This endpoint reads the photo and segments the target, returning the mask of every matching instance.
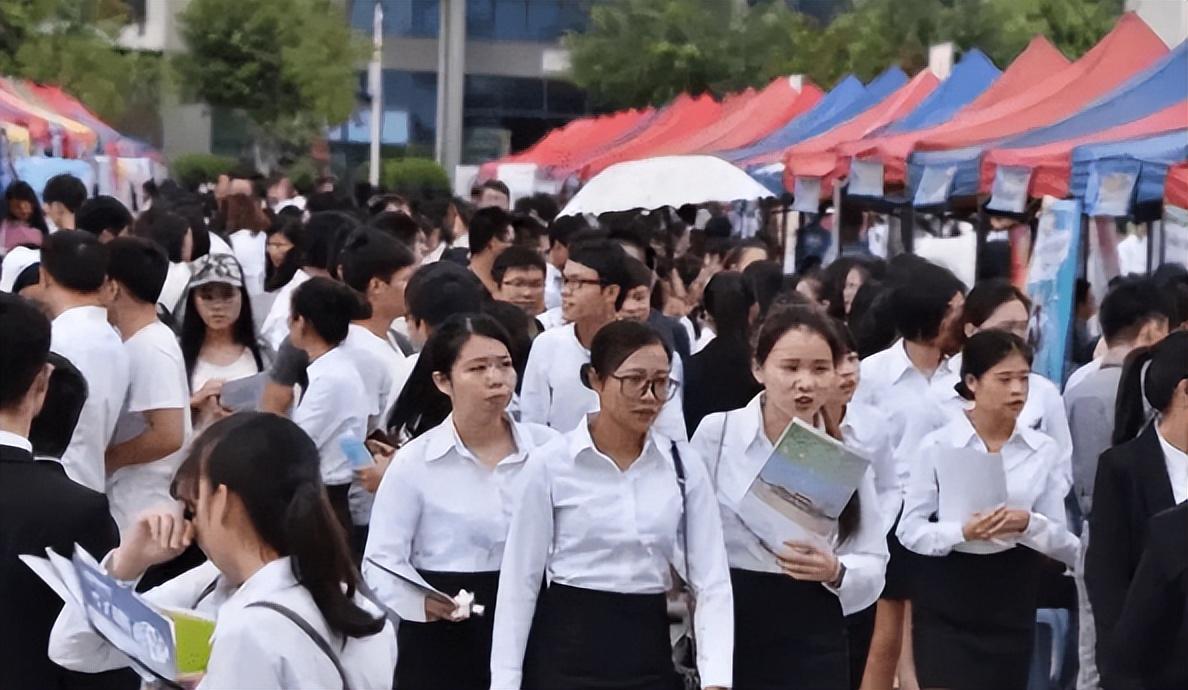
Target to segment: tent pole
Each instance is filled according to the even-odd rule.
[[[987,228],[988,218],[983,203],[978,203],[977,223],[975,228],[976,236],[975,265],[975,282],[983,278],[982,272],[985,264],[984,255],[987,243]]]

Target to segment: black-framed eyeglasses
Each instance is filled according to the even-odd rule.
[[[620,381],[621,393],[626,396],[642,399],[649,390],[655,399],[664,402],[671,400],[676,394],[679,388],[679,381],[668,376],[649,379],[646,375],[638,374],[611,374],[610,378]]]
[[[595,285],[600,287],[605,285],[604,281],[597,279],[579,278],[563,277],[563,281],[562,285],[563,289],[577,289],[586,285]]]

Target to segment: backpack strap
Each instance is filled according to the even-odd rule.
[[[351,690],[346,674],[337,655],[327,640],[302,617],[290,609],[274,602],[266,601],[257,601],[247,605],[247,608],[258,607],[271,610],[287,618],[305,633],[331,661],[341,679],[343,690]]]

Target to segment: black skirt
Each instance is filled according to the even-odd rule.
[[[499,572],[462,573],[418,571],[427,582],[444,593],[453,595],[463,588],[475,594],[475,602],[485,607],[484,615],[458,622],[440,621],[424,623],[401,620],[398,629],[398,656],[395,687],[401,690],[439,689],[444,690],[487,690],[490,685],[490,662],[494,616]]]
[[[886,570],[884,591],[880,594],[881,599],[897,601],[911,600],[915,574],[922,556],[907,549],[902,545],[896,535],[901,515],[897,517],[887,537],[889,560]]]
[[[951,690],[997,690],[1027,687],[1032,652],[1041,563],[1040,554],[1026,547],[1015,547],[1005,552],[983,555],[955,552],[943,557],[921,557],[918,573],[918,586],[913,599],[913,648],[918,679],[921,687],[942,687]]]
[[[735,629],[733,690],[846,690],[849,686],[849,657],[846,626],[838,597],[819,583],[798,581],[787,575],[732,569]]]
[[[524,690],[679,690],[681,684],[673,665],[665,594],[626,594],[571,587],[555,583],[542,590],[533,622],[524,666],[523,683]]]

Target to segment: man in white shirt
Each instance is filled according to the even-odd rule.
[[[129,388],[129,359],[119,336],[108,322],[105,297],[109,252],[93,235],[79,231],[60,231],[45,239],[41,254],[40,284],[43,299],[52,317],[52,350],[68,359],[82,372],[88,387],[88,395],[69,446],[62,458],[67,475],[76,482],[102,493],[105,489],[105,451],[111,439]]]
[[[95,235],[101,243],[107,243],[124,233],[132,224],[133,218],[123,203],[114,197],[105,195],[100,195],[85,201],[78,212],[76,220],[78,229],[87,231]]]
[[[1120,274],[1124,276],[1131,274],[1144,275],[1148,273],[1147,265],[1148,255],[1148,239],[1144,228],[1138,225],[1134,225],[1131,232],[1118,244],[1117,249]]]
[[[179,506],[170,495],[170,484],[183,458],[182,449],[192,433],[187,374],[181,350],[171,330],[157,318],[155,304],[167,271],[168,261],[163,251],[149,240],[126,236],[109,242],[111,257],[108,274],[115,290],[109,311],[109,319],[122,335],[131,366],[130,386],[126,408],[120,419],[114,441],[105,454],[108,477],[107,487],[113,516],[122,531],[133,524],[137,516],[146,509]]]
[[[546,262],[535,249],[523,246],[513,246],[505,251],[495,260],[492,270],[492,276],[497,285],[496,299],[515,305],[525,312],[530,318],[537,319],[545,312],[544,297],[546,286]]]
[[[59,230],[76,230],[76,216],[88,196],[87,189],[83,182],[73,175],[63,173],[52,177],[47,181],[42,194],[46,218]]]
[[[510,191],[506,184],[498,180],[489,180],[481,185],[480,190],[480,195],[476,205],[481,209],[492,207],[498,208],[506,212],[510,211],[511,206]]]
[[[499,288],[492,274],[493,265],[497,258],[512,245],[513,233],[510,216],[500,208],[491,207],[481,209],[474,214],[469,227],[470,245],[471,254],[469,268],[482,282],[487,291],[493,296],[498,294]]]
[[[559,217],[553,220],[548,231],[549,246],[547,256],[545,298],[545,305],[548,310],[560,309],[562,300],[561,296],[563,281],[562,271],[569,257],[569,245],[573,235],[586,227],[581,215]]]

